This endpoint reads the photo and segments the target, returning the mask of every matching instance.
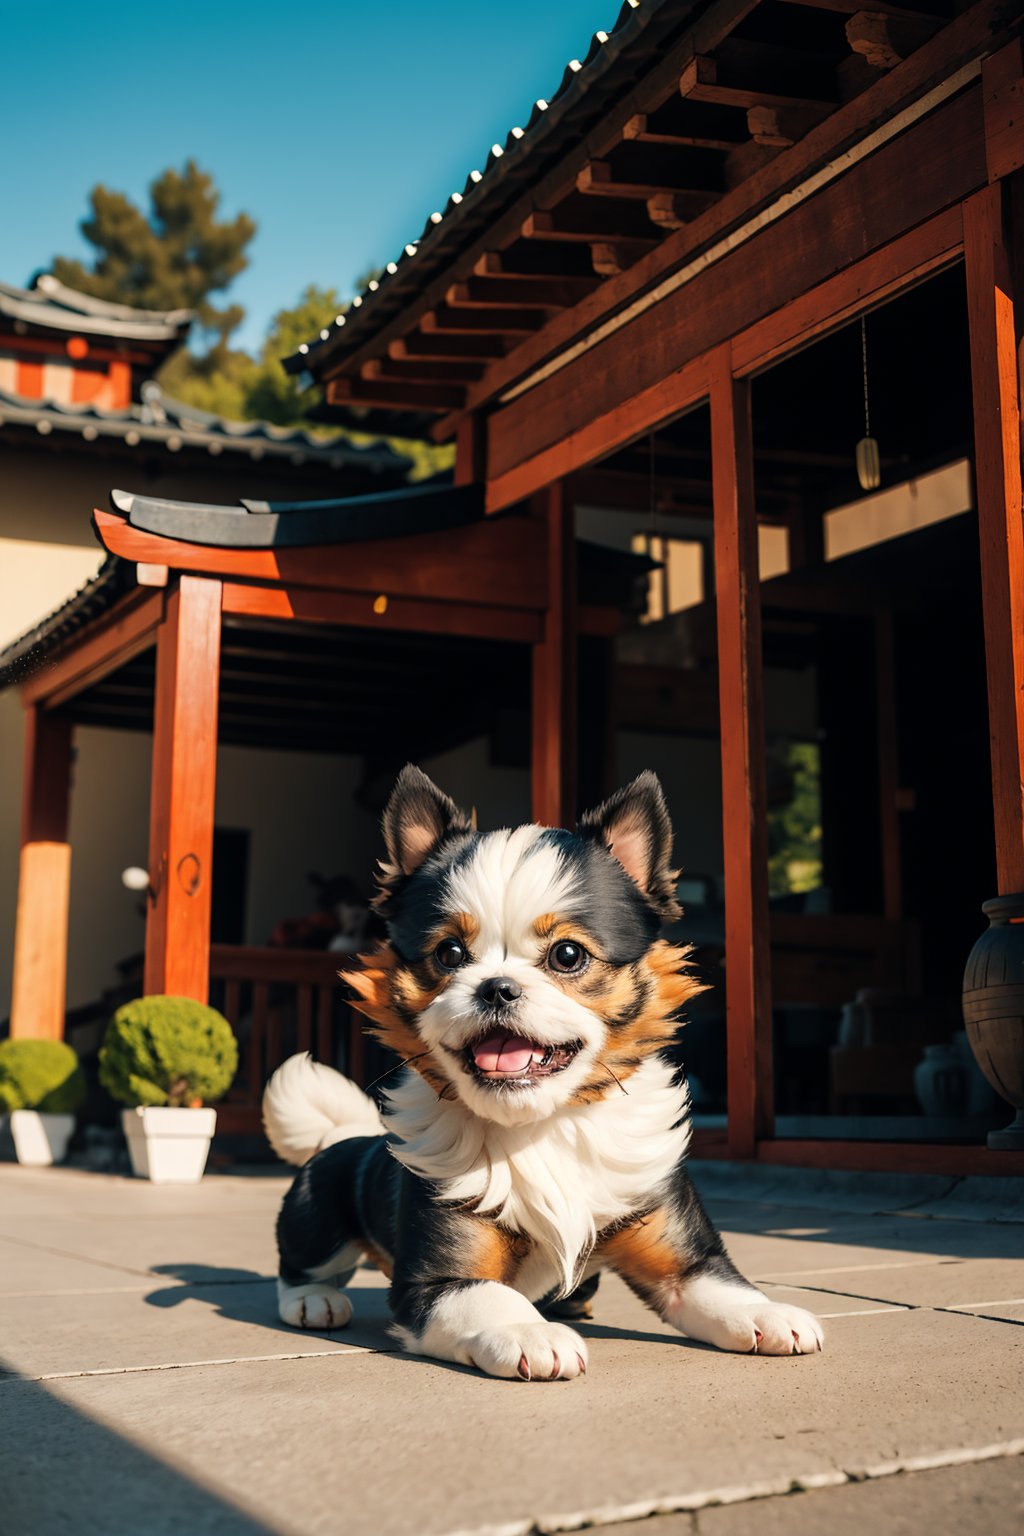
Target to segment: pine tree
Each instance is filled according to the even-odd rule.
[[[97,184],[89,195],[91,213],[81,224],[82,233],[97,252],[91,267],[76,259],[57,257],[52,264],[53,274],[69,287],[105,299],[153,310],[191,309],[214,340],[211,352],[224,358],[228,337],[245,316],[239,304],[217,309],[208,297],[225,289],[248,264],[245,249],[257,231],[254,221],[243,213],[232,220],[217,220],[220,196],[211,176],[190,159],[181,172],[170,167],[150,184],[148,215],[122,193]]]

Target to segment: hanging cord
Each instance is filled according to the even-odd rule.
[[[863,314],[860,319],[861,337],[864,415],[865,421],[865,427],[864,434],[865,438],[871,438],[870,421],[866,327],[866,318]]]

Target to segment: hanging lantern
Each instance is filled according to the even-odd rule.
[[[862,366],[865,434],[856,446],[855,459],[857,475],[860,486],[866,492],[877,489],[881,482],[879,445],[871,435],[867,360],[866,319],[861,316]]]

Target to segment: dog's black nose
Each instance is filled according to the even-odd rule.
[[[497,1008],[515,1001],[522,996],[522,987],[514,979],[507,977],[496,977],[484,981],[478,989],[478,998],[486,1005]]]

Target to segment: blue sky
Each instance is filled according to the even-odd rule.
[[[99,180],[144,202],[147,184],[161,169],[193,157],[215,175],[225,213],[247,210],[261,227],[250,249],[251,265],[229,292],[249,313],[238,341],[255,348],[274,310],[293,301],[307,282],[336,287],[344,298],[367,267],[389,260],[485,157],[489,146],[526,118],[534,98],[553,94],[568,59],[585,54],[593,31],[613,26],[620,0],[442,0],[435,4],[252,0],[247,4],[70,4],[57,0],[39,6],[0,0],[5,66],[0,102],[0,209],[0,279],[23,284],[56,254],[84,255],[90,250],[77,232],[89,188]]]

